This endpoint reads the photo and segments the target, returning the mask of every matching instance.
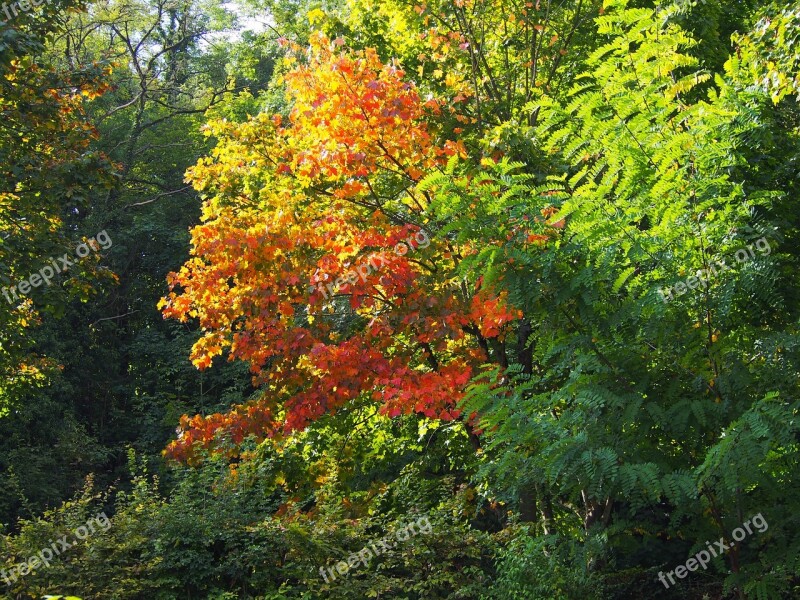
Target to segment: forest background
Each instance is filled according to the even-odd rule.
[[[236,5],[210,0],[52,0],[16,13],[0,30],[0,284],[10,287],[103,230],[112,241],[49,284],[0,307],[0,597],[14,599],[69,595],[87,599],[308,599],[797,598],[800,591],[799,271],[800,81],[800,5],[759,1],[487,0],[244,0]],[[766,523],[699,571],[676,568],[750,521]],[[696,275],[761,240],[770,246],[702,284]],[[68,534],[75,543],[44,565],[24,566]],[[657,292],[680,285],[686,289],[666,304]],[[372,546],[374,556],[355,568],[350,559]],[[100,514],[111,525],[79,535]],[[409,523],[429,523],[421,535],[409,535]],[[368,259],[381,265],[353,277]]]

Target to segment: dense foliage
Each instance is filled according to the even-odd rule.
[[[379,0],[251,0],[236,6],[211,0],[106,0],[81,6],[58,2],[26,5],[0,29],[0,277],[7,289],[102,231],[113,241],[60,277],[0,307],[0,598],[420,599],[795,598],[800,590],[798,515],[800,422],[800,209],[800,8],[765,2],[594,0],[434,0],[420,4]]]

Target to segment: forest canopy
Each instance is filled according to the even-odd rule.
[[[17,0],[0,11],[0,295],[0,598],[157,599],[639,599],[790,599],[800,594],[800,542],[795,494],[800,490],[800,244],[800,6],[773,2],[598,0],[434,0],[420,3],[378,0],[87,0]]]

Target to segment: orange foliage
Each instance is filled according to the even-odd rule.
[[[520,314],[486,289],[469,290],[452,277],[459,251],[437,238],[426,248],[414,244],[417,232],[434,238],[425,218],[426,197],[415,188],[420,178],[454,154],[467,155],[461,141],[438,141],[425,119],[432,114],[398,64],[383,64],[373,50],[348,51],[318,35],[304,57],[299,56],[284,81],[292,109],[288,119],[262,113],[244,123],[212,122],[207,129],[220,140],[211,158],[202,159],[188,174],[188,181],[207,194],[201,224],[192,231],[192,258],[169,278],[172,292],[161,303],[165,317],[198,321],[204,334],[193,348],[192,361],[200,369],[227,350],[229,360],[246,360],[263,392],[259,400],[225,414],[182,419],[179,438],[168,447],[170,457],[192,461],[197,447],[218,447],[223,431],[235,445],[250,433],[262,437],[304,428],[309,422],[357,400],[374,400],[389,417],[409,412],[449,420],[459,417],[456,406],[477,365],[487,359],[466,329],[492,338]],[[363,326],[344,339],[333,324],[345,308],[362,318]],[[379,257],[383,265],[358,278],[342,281],[342,276],[368,257]],[[329,298],[322,285],[339,280],[336,298]],[[401,241],[413,250],[403,255],[393,250]]]

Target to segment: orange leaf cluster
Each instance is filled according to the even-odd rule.
[[[435,164],[432,140],[427,128],[421,125],[425,111],[415,86],[405,80],[405,72],[395,64],[383,64],[373,49],[355,53],[342,50],[319,34],[313,37],[308,63],[297,67],[285,76],[285,83],[294,103],[288,126],[280,131],[285,141],[283,167],[303,179],[346,180],[370,175],[382,170],[393,171],[416,180]],[[340,195],[346,196],[363,190],[357,185],[353,191],[343,186],[337,190]]]
[[[456,251],[426,228],[431,244],[415,248],[413,241],[424,230],[428,199],[416,189],[416,181],[454,154],[467,155],[461,141],[435,142],[424,102],[397,64],[383,64],[373,50],[350,52],[318,35],[302,61],[298,61],[284,79],[292,109],[288,119],[262,113],[240,124],[222,121],[209,124],[208,130],[220,140],[211,157],[199,160],[187,179],[208,196],[203,207],[203,223],[192,230],[192,259],[169,277],[171,292],[161,303],[165,317],[198,321],[204,335],[193,347],[192,359],[197,368],[208,368],[215,357],[227,352],[229,360],[246,360],[263,395],[259,401],[224,414],[182,419],[179,437],[167,450],[174,459],[192,460],[198,447],[221,447],[223,438],[237,443],[250,433],[260,437],[296,430],[359,399],[376,401],[387,416],[412,413],[449,420],[460,416],[455,406],[475,370],[487,358],[466,330],[494,338],[519,314],[485,288],[469,292],[452,281]],[[336,324],[346,312],[364,324],[344,338]],[[325,283],[339,281],[335,299],[323,292]],[[359,270],[365,275],[342,282],[341,274]],[[394,250],[401,242],[414,249],[404,255]],[[368,261],[379,261],[375,268],[363,268]]]

